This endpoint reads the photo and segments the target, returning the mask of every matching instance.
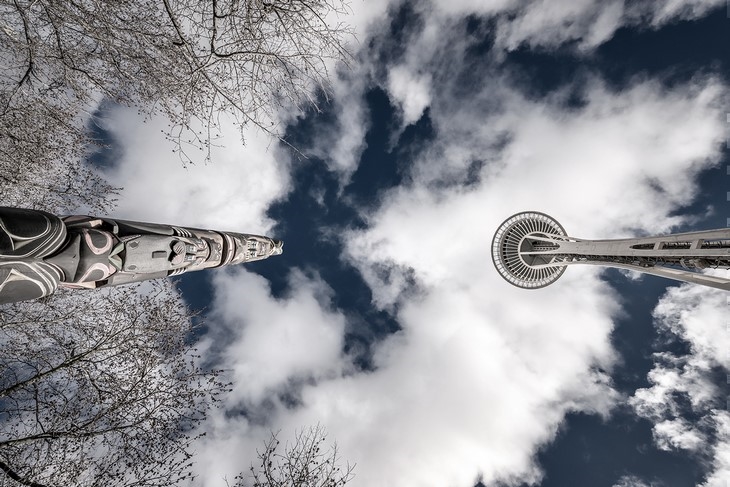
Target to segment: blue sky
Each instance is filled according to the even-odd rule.
[[[574,267],[549,288],[530,292],[510,287],[493,270],[488,249],[496,225],[518,210],[538,210],[556,217],[573,237],[602,238],[724,227],[728,217],[727,101],[730,78],[727,6],[721,1],[403,1],[353,2],[350,19],[357,31],[352,67],[339,69],[323,112],[281,113],[288,139],[306,158],[250,130],[244,147],[234,127],[225,124],[211,164],[182,168],[158,129],[165,121],[140,119],[134,111],[111,107],[104,123],[117,146],[106,176],[124,188],[115,216],[270,235],[285,240],[284,255],[242,268],[192,274],[177,281],[188,303],[206,310],[207,333],[200,339],[207,356],[229,371],[235,385],[223,408],[204,425],[208,433],[198,449],[200,485],[218,487],[246,468],[270,430],[290,438],[297,429],[318,423],[326,428],[345,459],[357,464],[355,486],[604,486],[608,487],[721,486],[730,478],[730,417],[726,408],[727,293],[612,271]]]

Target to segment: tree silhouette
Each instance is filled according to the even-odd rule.
[[[258,462],[250,467],[249,479],[242,475],[237,477],[235,487],[244,487],[251,484],[246,481],[251,479],[253,487],[341,487],[347,484],[353,477],[354,465],[341,466],[336,443],[329,447],[325,446],[326,432],[320,425],[298,431],[292,443],[281,446],[277,434],[273,434],[265,444],[263,450],[258,452]]]
[[[184,341],[191,332],[190,313],[169,282],[164,280],[147,286],[144,293],[136,286],[86,292],[62,292],[49,299],[26,302],[4,307],[0,316],[0,468],[17,485],[40,486],[172,486],[191,475],[191,445],[199,434],[194,431],[225,388],[216,371],[206,372],[198,364],[198,358]]]
[[[167,135],[174,143],[184,163],[209,159],[223,112],[240,126],[252,125],[280,139],[283,131],[276,123],[278,110],[316,102],[316,91],[326,92],[327,77],[335,63],[350,58],[346,48],[350,28],[336,19],[348,9],[343,0],[83,0],[65,1],[43,0],[12,0],[0,6],[0,168],[0,184],[8,185],[34,207],[40,187],[51,188],[57,207],[74,203],[93,207],[100,202],[95,193],[113,191],[105,182],[78,162],[94,145],[87,126],[101,100],[137,107],[144,114],[160,114],[171,120]]]

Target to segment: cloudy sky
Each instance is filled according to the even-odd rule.
[[[231,372],[233,391],[205,427],[208,434],[198,447],[198,484],[219,487],[247,467],[271,430],[288,439],[301,427],[322,424],[346,461],[357,464],[352,486],[590,486],[602,487],[725,486],[730,477],[730,415],[726,409],[726,376],[729,368],[728,293],[658,279],[586,267],[572,267],[553,285],[533,292],[514,288],[501,279],[492,267],[489,245],[497,225],[517,211],[536,210],[551,214],[575,237],[604,238],[723,227],[730,221],[727,148],[730,69],[728,10],[724,0],[506,0],[352,1],[350,22],[356,27],[355,62],[333,79],[331,99],[320,113],[288,114],[287,138],[306,158],[252,131],[243,147],[234,128],[227,128],[210,164],[183,168],[160,132],[163,120],[142,121],[134,111],[110,109],[104,125],[115,142],[106,173],[113,183],[124,187],[115,216],[269,235],[285,240],[284,255],[248,267],[192,274],[178,281],[183,294],[193,307],[204,308],[208,332],[202,339],[210,358]]]

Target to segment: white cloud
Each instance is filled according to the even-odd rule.
[[[727,353],[730,348],[730,336],[723,324],[727,314],[727,294],[720,291],[714,291],[710,292],[705,288],[698,286],[685,286],[669,290],[667,294],[658,304],[654,311],[654,316],[664,330],[679,336],[691,343],[694,351],[698,358],[709,360],[730,370],[730,357]],[[721,277],[728,277],[728,270],[718,270],[713,273]]]
[[[366,90],[377,84],[386,91],[393,103],[401,109],[404,126],[414,122],[434,101],[442,81],[432,79],[432,73],[453,77],[465,50],[470,47],[466,39],[453,37],[465,15],[474,15],[495,20],[495,45],[490,55],[500,59],[500,51],[508,51],[524,46],[536,50],[550,51],[570,43],[579,51],[587,55],[595,48],[612,38],[620,27],[657,28],[675,21],[697,19],[723,4],[723,0],[693,0],[689,2],[666,0],[627,5],[621,0],[526,0],[451,0],[412,4],[411,17],[418,19],[415,30],[405,36],[405,45],[391,46],[390,51],[403,49],[402,58],[395,58],[393,66],[383,65],[383,59],[367,57],[368,49],[363,50],[353,69],[334,81],[334,92],[336,120],[320,130],[312,144],[311,154],[324,159],[334,171],[340,173],[342,185],[347,185],[365,147],[365,138],[370,122],[363,98]],[[388,9],[398,9],[404,2],[380,0],[376,2],[356,2],[353,6],[354,33],[363,41],[360,45],[367,46],[368,36],[380,37],[387,34],[389,27]],[[484,85],[492,85],[491,73],[485,73]],[[488,37],[488,32],[476,33]]]
[[[665,333],[676,336],[686,341],[691,346],[691,354],[679,357],[663,351],[655,354],[655,365],[648,375],[651,387],[637,390],[630,402],[641,416],[660,422],[664,418],[681,416],[683,412],[672,398],[674,393],[686,394],[694,411],[708,411],[717,399],[719,392],[710,374],[713,367],[720,366],[730,371],[727,354],[728,346],[728,336],[724,323],[726,315],[726,292],[693,285],[683,285],[669,290],[656,306],[654,316],[658,327]]]
[[[659,363],[648,373],[648,378],[653,387],[638,389],[635,393],[630,402],[639,415],[658,421],[667,416],[676,416],[682,414],[679,406],[672,398],[673,393],[682,393],[686,394],[694,408],[700,410],[708,405],[717,394],[717,388],[707,375],[709,368],[712,364],[704,357],[679,358],[667,353],[657,353],[654,358]]]
[[[481,471],[486,479],[513,477],[533,481],[541,476],[532,461],[535,446],[551,438],[564,412],[573,409],[606,413],[615,399],[604,376],[579,364],[596,361],[608,368],[612,355],[602,338],[612,324],[606,318],[592,324],[593,343],[556,367],[548,365],[575,347],[574,331],[589,324],[592,313],[606,303],[574,298],[576,322],[568,322],[558,337],[547,337],[557,322],[567,321],[567,317],[549,313],[561,307],[554,299],[546,321],[539,309],[526,310],[518,325],[496,319],[509,311],[501,307],[488,317],[473,308],[473,297],[454,292],[404,309],[400,320],[405,329],[378,346],[375,358],[376,371],[368,373],[348,373],[335,377],[322,377],[301,389],[302,405],[293,409],[280,408],[275,400],[261,408],[272,420],[268,424],[289,434],[301,425],[322,423],[336,440],[344,458],[359,464],[354,485],[469,485]],[[261,308],[247,312],[262,316],[262,326],[276,326],[279,310],[290,309],[293,298],[274,303],[256,290],[239,309]],[[256,369],[268,377],[270,368],[280,368],[275,350],[270,358],[267,349]],[[240,288],[221,281],[221,293],[234,288],[233,295],[265,287],[241,280]],[[260,438],[247,422],[240,422],[240,434],[252,443]],[[317,353],[316,332],[296,346]],[[237,381],[237,389],[257,389],[256,381]],[[222,433],[226,439],[239,424],[228,425]],[[302,326],[312,326],[306,313],[293,313],[303,318]],[[251,348],[262,344],[247,333]],[[284,354],[291,350],[284,342],[278,344]],[[253,448],[246,442],[243,452]],[[234,351],[231,356],[248,356]],[[571,376],[569,380],[560,379],[563,374]]]
[[[630,7],[629,11],[634,18],[644,20],[649,20],[654,28],[670,22],[681,20],[691,20],[701,17],[706,14],[711,10],[725,5],[725,2],[721,0],[662,0],[646,4],[635,4]]]
[[[322,159],[334,173],[339,174],[342,185],[346,184],[352,174],[357,168],[360,157],[366,148],[365,137],[370,123],[363,96],[369,84],[370,75],[367,66],[357,65],[348,71],[342,72],[332,81],[332,97],[326,109],[335,114],[334,120],[328,124],[315,126],[313,135],[303,149],[307,157],[316,157]]]
[[[606,338],[612,325],[609,315],[617,309],[605,296],[610,294],[608,288],[591,277],[581,282],[586,294],[566,296],[558,290],[538,297],[533,306],[514,308],[518,295],[506,297],[490,279],[482,280],[472,289],[439,290],[404,306],[398,318],[404,330],[388,338],[375,349],[375,371],[329,375],[329,370],[345,369],[333,341],[320,339],[323,324],[336,329],[341,320],[336,313],[325,311],[328,303],[315,299],[317,285],[306,285],[292,296],[279,302],[268,297],[265,281],[243,274],[216,280],[220,312],[231,329],[236,329],[236,317],[246,314],[240,337],[232,341],[227,353],[237,378],[232,397],[261,402],[261,381],[287,385],[287,379],[309,369],[313,380],[301,388],[301,404],[294,408],[284,408],[275,395],[247,411],[253,418],[266,417],[265,427],[240,420],[213,425],[202,468],[218,472],[242,467],[221,452],[229,448],[238,452],[253,451],[267,427],[289,434],[303,425],[322,423],[337,442],[343,457],[358,464],[354,485],[471,485],[480,473],[486,482],[511,478],[534,482],[542,475],[532,459],[537,447],[552,438],[565,412],[575,410],[607,414],[616,399],[607,377],[592,367],[610,368],[614,357]],[[278,339],[274,349],[266,345],[290,328],[279,321],[291,320],[305,330],[296,343]],[[298,358],[301,351],[328,358],[324,362],[281,359],[291,353]],[[321,312],[311,305],[316,301],[324,308]],[[206,485],[221,485],[219,481],[207,480]]]
[[[497,46],[507,50],[513,50],[525,44],[532,48],[553,48],[570,41],[578,41],[581,49],[591,49],[609,39],[621,24],[623,9],[623,2],[619,0],[606,1],[590,0],[578,0],[570,2],[557,2],[546,0],[535,0],[518,10],[518,15],[500,19],[497,32]]]
[[[120,218],[251,233],[268,233],[275,223],[265,215],[269,206],[289,191],[289,156],[267,136],[256,130],[246,132],[246,145],[242,145],[240,132],[222,115],[221,137],[212,150],[212,163],[183,166],[177,154],[173,153],[174,146],[166,140],[162,132],[166,127],[164,120],[157,118],[146,120],[130,109],[117,108],[112,110],[105,122],[106,127],[120,144],[122,155],[113,168],[106,171],[111,184],[123,187],[115,213]]]
[[[696,450],[704,445],[706,440],[705,436],[694,428],[688,421],[681,419],[666,419],[654,425],[653,430],[654,440],[659,448],[663,450],[681,449],[688,450]]]
[[[724,0],[661,0],[629,3],[619,0],[434,0],[429,3],[421,3],[414,7],[428,18],[427,22],[447,23],[451,19],[456,19],[471,15],[497,18],[496,44],[500,49],[513,50],[524,45],[534,49],[553,49],[573,41],[581,51],[587,52],[609,40],[619,28],[626,26],[658,28],[666,24],[682,20],[694,20],[725,4]],[[352,24],[358,37],[362,40],[376,28],[378,21],[386,17],[387,8],[398,8],[403,2],[399,0],[354,2],[352,14],[348,19]],[[428,43],[422,43],[421,49],[432,48]]]
[[[232,390],[225,398],[221,409],[214,411],[205,424],[206,437],[199,444],[196,468],[204,486],[221,486],[241,472],[246,472],[269,434],[283,427],[275,416],[293,406],[285,401],[296,401],[303,384],[341,376],[351,366],[343,353],[345,319],[339,312],[331,309],[330,300],[332,290],[316,276],[308,277],[295,268],[289,277],[290,294],[280,299],[272,297],[268,281],[243,269],[237,268],[215,274],[213,281],[216,297],[208,323],[210,329],[203,345],[208,356],[216,354],[226,369],[226,377],[232,381]],[[281,439],[284,443],[295,432],[306,424],[282,432]]]
[[[650,484],[645,482],[638,477],[630,475],[624,476],[620,478],[618,483],[614,484],[614,487],[654,487],[655,484]]]
[[[726,487],[730,481],[730,413],[727,411],[714,411],[713,418],[716,427],[717,441],[713,448],[711,464],[712,470],[706,481],[699,487]]]
[[[226,331],[222,334],[231,344],[224,349],[224,362],[233,369],[232,378],[236,386],[229,400],[233,403],[254,404],[285,390],[294,382],[341,374],[343,370],[341,359],[344,337],[344,317],[339,313],[327,310],[331,290],[318,278],[311,279],[295,269],[289,279],[292,294],[283,300],[272,300],[268,283],[264,278],[241,269],[214,274],[213,281],[216,290],[211,321]]]
[[[646,26],[654,28],[678,20],[690,20],[699,18],[722,4],[722,0],[694,0],[687,2],[668,0],[626,6],[622,0],[601,1],[597,0],[524,0],[451,0],[416,4],[412,15],[422,20],[421,29],[410,34],[402,61],[394,66],[381,66],[382,60],[360,55],[349,69],[341,70],[332,83],[335,120],[319,128],[305,152],[311,156],[322,158],[340,177],[341,184],[346,185],[357,167],[359,159],[366,147],[365,136],[371,122],[363,101],[365,91],[376,84],[387,91],[393,103],[401,109],[404,126],[416,121],[432,101],[433,82],[430,72],[447,66],[434,67],[434,62],[448,64],[455,52],[459,58],[465,46],[461,38],[454,47],[451,31],[467,14],[496,19],[495,55],[499,57],[498,50],[513,50],[525,44],[533,49],[549,50],[573,42],[579,50],[588,53],[611,38],[616,30],[624,26]],[[388,11],[400,8],[404,2],[399,0],[355,1],[349,16],[335,19],[349,21],[359,42],[353,43],[353,48],[366,47],[360,54],[368,53],[366,40],[384,35],[389,29]],[[451,54],[443,52],[443,47],[451,47]],[[384,78],[379,71],[387,69]]]
[[[513,50],[525,45],[532,49],[553,49],[574,41],[579,50],[587,52],[609,40],[619,28],[626,26],[641,28],[647,26],[654,28],[680,20],[692,20],[704,16],[711,10],[724,5],[724,0],[663,0],[628,4],[622,0],[543,0],[483,2],[476,0],[459,0],[450,2],[435,2],[439,9],[450,14],[475,14],[482,15],[509,14],[498,16],[496,44],[500,49]]]
[[[371,29],[376,28],[374,25],[385,17],[388,9],[391,5],[401,0],[356,0],[349,3],[350,11],[350,15],[344,19],[347,23],[353,27],[356,36],[362,43],[371,33]]]
[[[536,447],[552,438],[566,410],[579,410],[606,413],[616,399],[605,376],[590,370],[590,363],[609,368],[613,355],[602,337],[611,327],[610,319],[594,317],[596,308],[608,311],[602,299],[578,302],[577,298],[561,308],[554,296],[529,309],[522,309],[519,318],[503,319],[516,311],[506,302],[501,304],[485,297],[495,291],[488,282],[479,282],[476,289],[440,289],[405,305],[398,317],[403,330],[376,347],[374,372],[333,380],[304,390],[304,406],[286,423],[291,425],[322,421],[337,439],[343,455],[359,463],[355,485],[471,485],[480,474],[487,484],[496,480],[517,479],[530,482],[539,479],[540,473],[533,460]],[[583,346],[577,352],[577,329],[588,328]],[[574,311],[570,318],[560,312]]]
[[[655,354],[655,365],[648,377],[652,387],[637,390],[629,402],[638,414],[654,422],[653,432],[656,445],[662,449],[681,449],[695,451],[710,458],[708,465],[710,473],[704,486],[721,486],[730,479],[730,441],[728,437],[729,414],[725,411],[718,410],[716,406],[725,404],[725,397],[713,380],[713,369],[721,367],[728,372],[728,338],[725,324],[727,313],[727,294],[721,291],[687,284],[669,289],[654,309],[654,317],[660,330],[667,335],[679,337],[689,344],[690,354],[683,356],[675,356],[666,352]],[[692,411],[685,411],[677,396],[686,397]],[[702,419],[691,422],[684,416],[691,414]],[[720,271],[726,276],[728,271]]]
[[[423,112],[430,104],[430,83],[427,77],[423,76],[414,78],[412,73],[401,67],[395,67],[389,71],[388,88],[390,94],[399,105],[403,115],[403,123],[406,125],[416,122],[421,116]]]

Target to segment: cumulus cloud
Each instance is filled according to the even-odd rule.
[[[665,352],[655,354],[655,360],[659,363],[648,373],[648,379],[652,383],[652,387],[637,390],[630,402],[641,416],[659,421],[666,416],[675,416],[683,414],[680,407],[673,399],[674,393],[681,393],[687,397],[695,408],[701,409],[714,399],[717,392],[715,385],[708,375],[710,364],[704,357],[678,357]]]
[[[493,291],[487,282],[479,282],[475,289],[437,290],[404,306],[398,317],[403,331],[385,340],[375,351],[375,372],[334,380],[304,391],[305,404],[294,417],[293,424],[320,418],[337,438],[343,453],[359,462],[358,485],[470,485],[480,475],[485,483],[510,479],[531,482],[541,478],[533,459],[537,446],[552,438],[565,412],[573,409],[606,414],[616,399],[607,377],[589,365],[611,368],[612,352],[602,337],[611,326],[610,318],[593,316],[597,307],[610,314],[609,304],[601,299],[570,303],[578,314],[571,322],[562,307],[548,305],[548,296],[513,320],[500,319],[514,311],[482,297]],[[580,327],[591,328],[578,353],[576,331]],[[561,323],[563,331],[546,339]]]
[[[708,292],[705,288],[687,285],[680,288],[670,290],[666,296],[660,301],[654,311],[655,318],[664,331],[681,337],[691,343],[696,355],[711,361],[730,370],[730,357],[727,353],[730,348],[730,335],[722,324],[726,315],[727,305],[726,301],[727,295],[719,291]],[[721,277],[726,277],[728,272],[724,270],[709,271]]]
[[[663,0],[648,2],[629,3],[622,0],[582,0],[562,1],[540,0],[514,1],[500,0],[489,2],[474,0],[458,0],[447,2],[433,2],[437,9],[449,15],[468,14],[495,16],[497,21],[496,46],[501,49],[512,50],[522,47],[544,50],[556,48],[571,43],[580,51],[587,52],[609,40],[619,28],[626,26],[655,28],[675,21],[696,19],[725,4],[722,0]]]
[[[492,20],[494,26],[490,32],[478,32],[473,35],[495,38],[491,54],[497,61],[504,52],[522,48],[546,52],[567,46],[578,54],[590,54],[594,49],[612,38],[620,27],[655,28],[681,20],[694,20],[723,5],[723,0],[665,0],[650,2],[627,3],[622,0],[581,0],[561,1],[539,0],[498,0],[486,2],[479,0],[454,0],[410,3],[409,18],[416,19],[412,32],[401,33],[403,40],[391,46],[374,44],[390,54],[403,51],[384,62],[381,52],[368,52],[372,45],[362,50],[352,71],[344,71],[334,82],[334,120],[321,127],[311,148],[311,154],[324,159],[332,169],[340,173],[342,185],[347,184],[365,147],[364,141],[370,121],[369,115],[363,106],[365,93],[374,86],[384,89],[394,105],[400,108],[404,126],[414,122],[433,102],[437,91],[442,89],[438,80],[433,80],[431,74],[435,71],[455,78],[463,52],[470,47],[466,37],[454,38],[454,32],[467,15]],[[357,36],[364,40],[387,36],[391,19],[388,12],[401,8],[407,3],[400,0],[355,3],[352,18]],[[489,77],[494,73],[484,73],[484,85],[491,85]]]
[[[727,411],[716,411],[713,417],[717,439],[713,448],[711,464],[712,470],[707,479],[700,487],[725,487],[730,479],[730,413]]]
[[[553,48],[570,41],[577,41],[581,49],[591,49],[609,39],[621,24],[623,12],[623,1],[619,0],[610,1],[584,0],[569,2],[552,2],[545,0],[531,1],[525,6],[517,10],[518,14],[513,17],[501,18],[499,22],[496,41],[498,46],[507,50],[513,50],[525,44],[531,48]]]
[[[424,111],[430,104],[430,83],[427,77],[423,76],[414,79],[412,73],[405,69],[399,67],[395,67],[389,71],[388,89],[390,94],[397,102],[401,108],[404,124],[407,125],[413,123],[419,119]]]
[[[346,184],[352,174],[357,168],[360,157],[366,147],[365,138],[370,122],[363,98],[363,94],[370,84],[370,74],[368,65],[357,64],[347,71],[339,73],[338,77],[333,80],[332,87],[332,97],[326,109],[335,115],[328,123],[319,124],[314,127],[312,136],[301,147],[307,157],[315,157],[323,160],[333,172],[339,174],[342,184]]]
[[[237,386],[228,400],[234,403],[255,404],[284,391],[294,383],[343,373],[342,353],[344,338],[344,318],[339,312],[327,310],[331,291],[318,277],[308,278],[299,270],[293,270],[289,280],[291,295],[280,301],[272,299],[268,283],[264,278],[243,270],[237,269],[231,272],[217,274],[212,278],[216,291],[211,320],[218,327],[213,333],[220,333],[225,337],[221,343],[232,344],[223,349],[223,362],[233,368],[232,379]]]
[[[695,450],[702,446],[705,440],[705,436],[694,428],[688,421],[681,419],[668,419],[655,424],[653,430],[654,436],[654,440],[659,448],[663,450],[681,449],[688,450]]]
[[[669,22],[681,20],[690,20],[698,18],[708,13],[711,10],[725,5],[721,0],[661,0],[656,2],[651,2],[647,4],[632,4],[628,9],[631,16],[635,21],[644,21],[649,20],[652,26],[656,27]]]
[[[704,486],[721,486],[730,479],[730,473],[728,427],[730,416],[724,409],[726,397],[713,379],[714,372],[719,367],[727,373],[730,369],[727,356],[728,336],[725,326],[727,305],[726,293],[716,290],[709,290],[700,286],[684,285],[671,289],[664,295],[654,310],[654,317],[660,330],[667,336],[680,338],[690,346],[689,354],[679,356],[665,352],[655,354],[655,365],[648,377],[652,387],[638,389],[629,401],[639,415],[654,422],[653,433],[655,442],[660,449],[679,449],[693,451],[705,457],[710,473]],[[717,271],[725,276],[728,271]]]
[[[183,166],[171,143],[166,140],[162,132],[166,127],[166,122],[158,118],[146,120],[132,110],[120,107],[113,109],[105,116],[104,125],[120,148],[120,158],[105,172],[111,184],[123,187],[115,213],[121,218],[252,233],[268,233],[275,223],[265,215],[272,203],[286,194],[290,187],[288,155],[267,136],[253,129],[246,133],[246,146],[242,142],[241,134],[231,121],[222,116],[221,135],[212,149],[212,163]]]
[[[215,357],[226,368],[224,372],[233,385],[220,409],[214,412],[205,425],[207,436],[200,444],[197,468],[204,485],[221,486],[241,472],[247,470],[264,440],[284,426],[275,418],[279,414],[298,405],[303,384],[314,383],[333,377],[341,377],[351,366],[343,351],[345,319],[341,313],[331,307],[330,301],[332,290],[316,275],[309,276],[294,268],[289,277],[289,294],[279,299],[272,297],[268,281],[260,276],[239,268],[215,274],[213,281],[215,292],[214,312],[208,316],[209,331],[201,345],[208,357]],[[300,424],[294,428],[282,431],[281,440],[285,442],[294,432],[308,425]]]
[[[337,341],[343,320],[320,295],[319,282],[297,283],[294,295],[279,301],[270,297],[262,279],[243,273],[215,279],[220,302],[216,308],[231,329],[242,329],[226,350],[236,378],[232,397],[246,405],[247,417],[210,425],[208,454],[201,468],[224,472],[237,463],[221,453],[224,445],[236,444],[235,451],[252,451],[267,426],[289,434],[304,425],[321,423],[337,441],[342,457],[359,464],[353,485],[471,485],[479,475],[486,481],[511,479],[533,482],[541,477],[533,458],[537,446],[552,438],[565,411],[578,410],[606,414],[616,399],[607,376],[590,365],[609,368],[614,356],[604,338],[611,326],[611,304],[598,296],[609,292],[604,285],[590,280],[583,284],[601,289],[585,298],[576,295],[566,303],[546,295],[536,307],[523,309],[518,321],[503,319],[514,311],[489,300],[482,309],[475,308],[475,297],[489,288],[476,289],[467,295],[457,292],[433,294],[428,300],[406,306],[399,318],[404,330],[381,343],[375,352],[375,371],[357,373],[342,363]],[[300,386],[296,407],[282,403],[278,395],[270,393],[306,373],[312,380]],[[300,350],[326,360],[298,356]],[[263,416],[268,420],[264,426],[251,420]],[[262,382],[268,384],[269,394],[262,396]],[[212,479],[205,485],[222,485]],[[275,348],[265,346],[275,339]]]

